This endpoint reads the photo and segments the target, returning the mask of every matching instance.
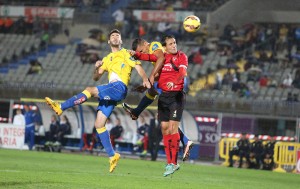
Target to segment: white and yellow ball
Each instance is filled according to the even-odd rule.
[[[189,15],[191,16],[187,16],[184,20],[183,23],[183,27],[187,32],[191,32],[192,33],[198,31],[200,29],[201,23],[200,19],[197,16],[193,15]]]

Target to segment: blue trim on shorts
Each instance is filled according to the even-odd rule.
[[[161,90],[158,86],[158,82],[154,82],[153,86],[156,91],[158,94],[159,96],[162,92],[162,88]]]
[[[127,87],[123,82],[120,81],[109,83],[108,84],[96,86],[99,92],[98,94],[99,98],[99,104],[97,108],[97,111],[102,111],[103,114],[107,117],[109,117],[111,114],[114,108],[117,104],[120,101],[124,100],[127,94]]]

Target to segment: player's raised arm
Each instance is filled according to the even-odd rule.
[[[152,53],[157,57],[156,63],[149,77],[149,79],[152,85],[154,82],[155,78],[159,73],[161,70],[163,66],[165,61],[165,57],[163,51],[161,50],[157,50]]]
[[[132,55],[135,59],[140,60],[146,61],[155,62],[159,59],[158,58],[155,54],[150,54],[139,52],[137,52],[133,51],[136,52]]]
[[[135,68],[140,76],[142,77],[143,81],[143,86],[148,88],[149,90],[151,87],[151,85],[146,74],[144,70],[140,64],[137,64],[135,67]]]
[[[188,60],[187,56],[183,53],[181,57],[180,55],[180,59],[179,72],[178,70],[179,74],[179,77],[177,79],[176,84],[180,82],[183,78],[184,79],[185,76],[187,76],[187,70]]]
[[[95,68],[93,72],[93,79],[94,81],[98,81],[101,77],[104,72],[103,68],[102,70],[101,67],[103,63],[101,60],[98,60],[95,64]]]

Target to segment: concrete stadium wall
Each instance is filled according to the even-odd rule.
[[[300,11],[299,13],[300,5],[300,0],[287,0],[285,1],[279,0],[232,0],[225,4],[215,11],[209,14],[208,24],[212,26],[219,24],[223,28],[226,24],[231,24],[235,26],[239,26],[245,23],[254,22],[265,22],[288,23],[299,23]]]

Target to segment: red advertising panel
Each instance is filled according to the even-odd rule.
[[[158,11],[142,11],[141,14],[141,20],[146,21],[160,21],[175,22],[176,20],[176,13],[174,12]]]
[[[10,124],[0,124],[0,148],[20,149],[22,149],[24,144],[24,136],[25,131],[24,127]]]
[[[58,16],[58,10],[57,8],[45,7],[25,7],[25,15],[26,17],[31,16],[35,17],[35,16],[51,18],[57,18]]]

